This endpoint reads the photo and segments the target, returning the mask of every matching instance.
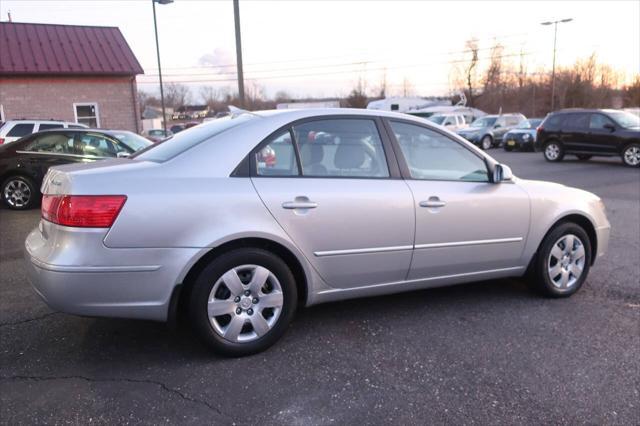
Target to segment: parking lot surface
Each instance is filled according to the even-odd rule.
[[[7,424],[34,423],[329,424],[442,424],[585,423],[640,424],[640,170],[624,167],[618,159],[578,162],[571,159],[558,164],[546,163],[540,153],[508,153],[492,149],[494,157],[510,166],[518,177],[553,181],[592,191],[604,199],[613,231],[608,254],[597,262],[582,290],[569,299],[551,300],[536,296],[517,280],[501,280],[302,308],[285,337],[265,353],[239,359],[223,359],[212,354],[197,341],[186,326],[172,332],[162,323],[77,317],[51,311],[34,293],[27,282],[22,256],[23,238],[39,221],[39,211],[15,212],[0,208],[0,421]]]

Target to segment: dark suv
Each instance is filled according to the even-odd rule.
[[[632,114],[623,111],[602,109],[573,109],[563,110],[549,114],[538,128],[537,136],[538,146],[542,148],[547,161],[561,161],[566,154],[573,154],[583,161],[589,160],[593,156],[620,156],[625,164],[632,167],[640,167],[640,118]]]

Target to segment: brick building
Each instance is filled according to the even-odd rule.
[[[87,124],[92,127],[130,130],[136,132],[142,132],[137,97],[136,76],[144,72],[119,29],[115,27],[99,27],[0,22],[0,121],[22,118],[43,119],[56,119]]]

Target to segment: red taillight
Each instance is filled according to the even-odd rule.
[[[0,144],[3,144],[4,142],[4,138],[0,138]]]
[[[73,227],[86,227],[107,228],[111,226],[117,217],[125,202],[127,197],[123,195],[99,195],[95,196],[83,195],[44,195],[42,201],[42,206],[41,210],[43,219],[61,225]]]

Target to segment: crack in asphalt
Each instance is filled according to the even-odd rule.
[[[17,321],[0,323],[0,327],[13,326],[36,321],[44,319],[53,315],[60,314],[60,312],[50,312],[45,314],[35,317]]]
[[[35,376],[15,375],[13,376],[0,376],[0,381],[41,381],[72,380],[83,380],[92,383],[110,383],[108,382],[121,383],[148,384],[157,386],[162,390],[170,394],[177,396],[183,400],[203,406],[213,411],[219,415],[233,421],[232,417],[224,413],[218,408],[206,401],[190,397],[179,390],[168,386],[163,382],[146,379],[112,378],[100,379],[78,375],[62,376]]]

